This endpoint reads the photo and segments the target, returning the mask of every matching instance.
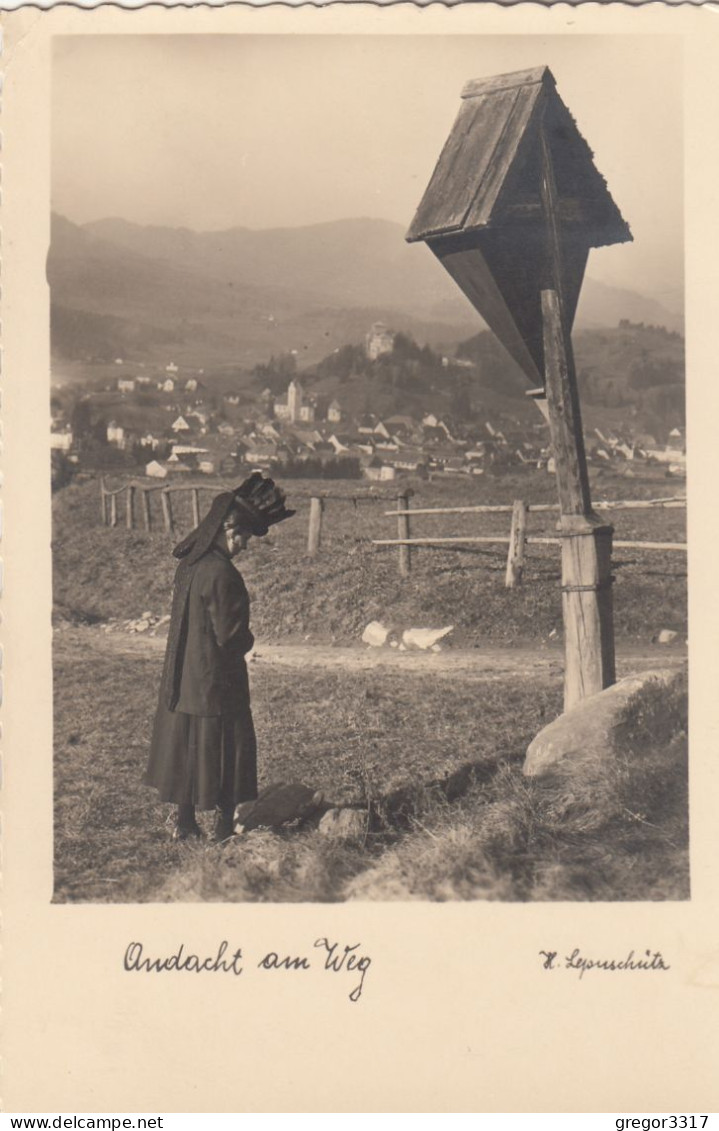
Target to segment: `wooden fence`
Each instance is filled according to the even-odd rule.
[[[474,544],[508,544],[508,552],[505,583],[511,589],[522,582],[526,546],[533,544],[549,545],[561,543],[561,537],[537,537],[526,534],[529,513],[559,512],[559,504],[528,504],[518,499],[511,505],[503,504],[411,509],[410,502],[413,493],[408,490],[398,497],[396,510],[384,512],[384,517],[396,517],[398,537],[391,539],[373,539],[373,546],[398,546],[398,564],[400,576],[409,577],[411,570],[411,547],[435,545],[440,546],[456,546]],[[511,527],[508,535],[489,535],[416,538],[411,536],[410,519],[422,515],[479,514],[498,514],[511,513]],[[653,500],[605,501],[594,503],[594,510],[629,510],[673,508],[686,508],[686,499],[681,496]],[[613,548],[632,548],[653,551],[687,551],[687,543],[613,540]]]
[[[411,572],[411,548],[425,546],[456,546],[479,544],[507,544],[508,550],[505,584],[509,589],[521,584],[524,569],[526,546],[531,545],[560,545],[561,537],[527,535],[528,518],[532,514],[559,512],[558,504],[528,504],[521,500],[506,504],[429,508],[410,508],[414,492],[408,488],[396,496],[396,508],[382,513],[397,520],[397,537],[390,539],[372,539],[372,545],[397,547],[399,576],[408,577]],[[152,494],[159,494],[162,510],[162,527],[170,534],[176,532],[172,500],[174,495],[189,492],[193,524],[197,525],[202,517],[201,492],[211,495],[234,488],[223,484],[193,483],[153,484],[131,481],[111,491],[102,478],[100,483],[102,523],[113,527],[119,525],[118,498],[124,495],[124,522],[128,529],[134,529],[138,523],[137,512],[138,499],[142,526],[149,532],[154,523],[150,502]],[[438,537],[412,537],[410,521],[422,516],[485,514],[511,514],[508,535],[497,534]],[[366,492],[347,496],[327,492],[311,495],[293,492],[293,498],[309,498],[309,512],[306,553],[312,558],[319,554],[327,518],[327,501],[388,503],[394,496]],[[636,510],[686,507],[686,498],[677,496],[662,499],[606,502],[594,503],[594,510]],[[687,551],[686,543],[614,540],[613,548],[632,548],[653,551]]]
[[[223,490],[232,491],[235,486],[221,483],[194,483],[150,484],[135,479],[111,490],[101,477],[100,483],[101,519],[103,524],[112,527],[124,524],[128,529],[143,528],[149,532],[154,528],[156,520],[152,513],[151,502],[152,495],[159,495],[162,510],[161,528],[170,534],[175,534],[176,526],[172,497],[182,494],[190,496],[193,525],[197,526],[204,512],[200,494],[212,496]],[[327,515],[326,503],[331,500],[355,504],[366,502],[388,504],[394,495],[364,492],[347,495],[324,491],[320,494],[309,494],[293,490],[292,499],[309,499],[309,516],[307,536],[307,554],[313,558],[320,552],[323,533],[326,529]],[[123,500],[118,514],[118,499]],[[138,500],[140,516],[138,520]]]

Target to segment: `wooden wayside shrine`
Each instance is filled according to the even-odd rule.
[[[407,235],[408,242],[424,240],[526,375],[535,396],[543,389],[556,465],[562,544],[562,594],[566,648],[565,710],[615,681],[611,564],[612,530],[592,510],[571,335],[589,249],[632,240],[631,234],[593,161],[593,155],[556,90],[554,77],[546,66],[466,83],[460,110]]]

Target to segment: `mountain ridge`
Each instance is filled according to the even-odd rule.
[[[52,340],[56,354],[81,360],[98,353],[139,353],[148,358],[172,348],[189,363],[231,361],[252,365],[282,351],[294,350],[309,363],[347,342],[361,340],[373,321],[384,321],[424,342],[450,349],[482,328],[483,322],[428,250],[405,244],[403,227],[391,221],[354,218],[295,228],[252,229],[241,227],[206,233],[160,226],[141,226],[116,217],[79,225],[54,213],[48,271],[56,328],[61,325],[66,329]],[[622,317],[678,328],[676,317],[647,297],[586,279],[577,325],[616,325]],[[111,339],[103,346],[100,320],[113,319]],[[57,318],[57,311],[72,311],[72,319]],[[71,320],[73,333],[65,333]]]

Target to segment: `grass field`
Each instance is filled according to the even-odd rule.
[[[275,834],[261,830],[224,846],[173,843],[169,836],[169,810],[141,785],[163,654],[150,640],[102,631],[103,622],[169,612],[174,539],[165,533],[108,529],[100,524],[99,483],[75,483],[56,494],[53,553],[56,611],[54,658],[56,814],[55,898],[59,901],[283,900],[409,899],[584,900],[683,899],[688,897],[686,736],[653,739],[619,757],[549,781],[523,778],[521,768],[528,741],[561,711],[561,618],[558,547],[530,548],[523,587],[508,592],[504,586],[506,547],[416,551],[409,580],[398,576],[396,551],[374,548],[371,539],[394,536],[396,521],[381,512],[394,506],[392,491],[370,500],[364,484],[331,484],[321,554],[311,561],[305,554],[309,494],[329,486],[295,482],[285,484],[299,515],[251,546],[240,565],[252,597],[252,621],[261,659],[252,668],[253,711],[260,740],[260,785],[292,779],[324,790],[329,801],[361,807],[369,816],[365,843],[352,845],[329,840],[312,827]],[[499,645],[517,657],[496,670],[400,669],[389,664],[370,670],[349,670],[339,664],[286,667],[261,663],[262,643],[358,645],[364,625],[375,618],[398,628],[455,624],[452,644],[483,657]],[[616,552],[615,625],[619,649],[647,648],[660,628],[675,629],[681,647],[686,629],[686,562],[683,553]],[[554,502],[553,479],[535,474],[489,480],[415,484],[414,507],[506,502]],[[685,511],[616,512],[616,538],[684,541]],[[508,515],[416,518],[413,534],[507,533]],[[674,485],[656,478],[595,483],[594,498],[649,498],[679,493]],[[532,516],[530,533],[553,533],[554,516]],[[189,508],[177,506],[178,535],[190,526]],[[657,649],[657,665],[669,654]]]
[[[555,664],[536,669],[531,680],[518,681],[510,675],[411,674],[379,668],[375,670],[252,668],[253,705],[260,744],[260,785],[279,780],[299,780],[323,789],[329,801],[358,805],[373,815],[365,844],[352,846],[328,840],[312,827],[279,834],[260,831],[224,846],[173,843],[169,836],[170,807],[156,803],[154,792],[141,785],[162,652],[114,652],[98,630],[65,628],[55,635],[56,900],[75,901],[430,899],[679,899],[688,897],[685,739],[655,742],[620,763],[612,761],[550,783],[523,778],[520,765],[532,736],[562,709]],[[202,817],[209,834],[213,815]]]

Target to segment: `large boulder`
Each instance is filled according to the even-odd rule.
[[[624,678],[608,688],[586,699],[541,730],[528,747],[523,770],[525,775],[536,776],[554,772],[570,771],[576,764],[600,761],[619,751],[657,741],[665,742],[687,726],[687,698],[685,673],[674,670],[658,670]]]

